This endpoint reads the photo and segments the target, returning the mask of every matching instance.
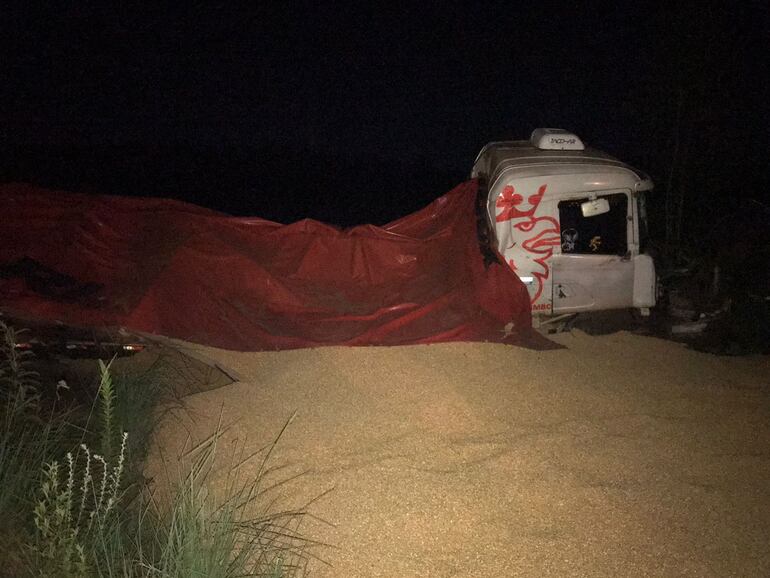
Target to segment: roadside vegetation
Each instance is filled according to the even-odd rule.
[[[314,544],[298,533],[304,510],[272,512],[264,504],[263,479],[268,461],[283,432],[257,456],[234,456],[225,475],[224,495],[210,495],[207,485],[224,428],[222,424],[182,458],[186,468],[158,484],[144,478],[144,465],[155,423],[160,419],[159,407],[175,407],[173,393],[156,370],[135,378],[114,376],[109,362],[99,361],[99,382],[92,403],[74,401],[65,383],[41,384],[32,352],[18,348],[19,333],[0,321],[0,576],[75,577],[107,576],[146,577],[209,577],[266,576],[274,578],[305,575]],[[256,478],[244,480],[238,471],[251,459],[262,460]]]

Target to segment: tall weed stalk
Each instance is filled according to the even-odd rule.
[[[114,428],[114,423],[115,389],[110,371],[110,364],[106,364],[100,359],[98,360],[100,371],[100,383],[98,393],[98,397],[100,404],[101,432],[101,439],[102,455],[109,459],[113,456]]]
[[[32,413],[37,409],[40,400],[39,387],[39,374],[31,369],[33,354],[30,350],[18,348],[19,342],[18,338],[21,333],[0,320],[0,385],[0,393],[5,411],[5,418],[7,423],[25,412]]]
[[[61,439],[65,438],[66,414],[52,414],[46,419],[40,419],[41,412],[38,374],[32,369],[33,355],[30,350],[22,350],[17,347],[20,333],[0,320],[0,534],[4,527],[13,528],[23,514],[33,489],[37,482],[40,467],[49,457]]]

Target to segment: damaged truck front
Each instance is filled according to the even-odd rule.
[[[647,315],[656,302],[656,274],[652,258],[643,252],[646,232],[645,193],[653,188],[653,183],[645,174],[600,151],[585,147],[577,136],[560,129],[536,129],[528,141],[492,142],[483,148],[476,159],[471,176],[480,181],[490,241],[528,288],[533,316],[536,323],[578,313],[604,310],[634,308]]]

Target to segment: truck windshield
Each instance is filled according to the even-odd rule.
[[[623,255],[627,252],[627,234],[628,196],[622,192],[599,197],[607,200],[610,210],[605,213],[587,217],[583,216],[581,206],[589,198],[573,199],[558,202],[558,206],[561,230],[561,249],[563,254],[578,254]]]

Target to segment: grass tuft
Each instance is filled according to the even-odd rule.
[[[290,417],[277,437],[263,451],[256,477],[244,477],[244,465],[258,456],[244,457],[242,444],[230,457],[229,466],[215,470],[215,462],[224,428],[220,421],[216,431],[184,456],[185,468],[163,480],[170,493],[160,500],[158,488],[143,477],[144,461],[156,421],[164,414],[156,411],[160,401],[168,401],[169,388],[151,374],[132,379],[112,376],[111,363],[99,362],[99,388],[95,407],[74,410],[57,407],[57,400],[42,400],[31,353],[17,348],[18,333],[0,321],[0,375],[2,415],[0,434],[0,521],[0,576],[90,577],[95,576],[232,578],[251,575],[278,578],[304,575],[316,549],[324,545],[304,538],[300,531],[309,503],[297,510],[272,511],[273,503],[265,500],[267,492],[281,484],[263,487],[271,455],[295,416]],[[98,423],[93,429],[89,421],[95,412]]]

